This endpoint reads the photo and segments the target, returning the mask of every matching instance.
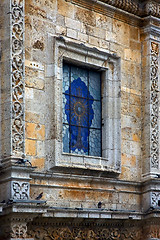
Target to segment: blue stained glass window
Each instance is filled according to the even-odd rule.
[[[86,69],[68,64],[65,63],[63,66],[63,152],[73,153],[82,155],[101,156],[101,80],[100,73],[89,69]]]

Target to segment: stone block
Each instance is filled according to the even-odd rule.
[[[115,35],[115,39],[117,43],[118,41],[118,43],[123,45],[124,46],[129,46],[129,38],[130,40],[129,31],[129,25],[125,23],[119,21],[115,19],[113,19],[113,31]]]
[[[112,22],[112,18],[109,17],[101,14],[96,13],[96,27],[103,29],[104,29],[108,32],[111,32],[112,30],[112,25],[113,27]]]
[[[130,26],[130,38],[136,41],[139,41],[140,39],[140,31],[138,27]]]
[[[71,38],[76,39],[78,38],[78,32],[75,30],[68,28],[67,29],[67,36]]]
[[[132,50],[128,48],[129,49],[124,49],[124,59],[127,60],[135,62],[139,64],[141,63],[141,52],[136,50]]]
[[[65,26],[68,28],[73,29],[79,31],[80,31],[81,24],[80,23],[80,22],[70,18],[66,17],[65,20]]]
[[[129,167],[126,167],[122,166],[121,169],[120,179],[130,180],[131,178],[131,172]]]
[[[44,141],[37,141],[37,156],[40,157],[44,157],[45,155],[45,145]]]
[[[139,42],[135,42],[137,41],[130,40],[130,47],[132,50],[136,50],[141,51],[141,43]]]
[[[45,68],[45,77],[53,77],[55,75],[54,70],[54,65],[52,64],[47,64]]]
[[[74,5],[69,3],[64,0],[58,0],[57,8],[58,12],[58,14],[64,16],[74,19],[74,7],[75,9]]]
[[[62,35],[66,35],[66,27],[61,26],[57,25],[56,28],[56,33]]]
[[[37,114],[33,112],[30,112],[26,111],[25,114],[25,118],[26,122],[40,123],[40,114]]]
[[[36,141],[35,140],[27,139],[25,141],[25,151],[26,155],[30,155],[35,156],[36,154]]]
[[[89,36],[89,42],[90,44],[95,46],[98,47],[100,46],[100,39],[92,36]]]
[[[86,24],[87,22],[87,25],[96,26],[96,15],[94,11],[90,11],[86,9],[77,7],[75,9],[75,19]]]
[[[89,38],[88,35],[80,32],[78,32],[78,40],[82,41],[83,42],[88,42]]]
[[[28,99],[33,100],[34,99],[34,95],[33,90],[34,89],[30,88],[25,87],[25,98]]]
[[[131,141],[130,144],[130,152],[131,154],[140,156],[141,154],[141,143],[139,142]]]
[[[37,167],[37,171],[38,170],[42,169],[41,170],[44,168],[45,164],[45,159],[43,158],[35,158],[31,160],[32,165],[33,167]]]
[[[45,126],[40,124],[30,123],[26,123],[26,137],[31,139],[44,140],[45,138]]]

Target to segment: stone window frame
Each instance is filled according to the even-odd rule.
[[[120,93],[121,89],[120,68],[121,70],[120,59],[116,54],[110,54],[104,51],[99,50],[96,48],[92,48],[85,45],[70,41],[63,37],[57,37],[49,36],[48,41],[48,49],[46,69],[45,73],[46,77],[46,167],[48,170],[55,169],[65,169],[73,172],[73,169],[77,169],[80,174],[80,170],[90,170],[117,173],[121,173],[121,98]],[[62,95],[63,73],[63,62],[65,61],[81,67],[87,67],[102,72],[102,148],[102,157],[91,156],[68,153],[63,153],[63,146],[62,129],[63,125],[62,118]]]

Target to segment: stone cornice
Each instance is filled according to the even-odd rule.
[[[99,2],[103,2],[110,5],[123,10],[127,12],[131,13],[135,15],[144,17],[145,16],[154,16],[159,18],[160,16],[160,5],[157,1],[153,0],[143,1],[123,0],[99,0]]]
[[[160,3],[159,3],[155,0],[93,0],[89,1],[85,0],[65,0],[68,2],[75,3],[73,4],[83,5],[86,7],[90,5],[91,3],[93,10],[95,9],[97,4],[101,5],[102,4],[107,6],[111,6],[120,10],[123,10],[124,12],[132,14],[138,17],[154,16],[155,17],[160,18]]]
[[[102,2],[110,5],[123,10],[136,15],[140,15],[140,5],[137,1],[129,0],[99,0],[99,2]],[[96,2],[98,2],[97,0]]]

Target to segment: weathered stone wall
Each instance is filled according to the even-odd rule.
[[[54,111],[60,100],[54,99],[53,93],[54,93],[53,84],[54,80],[54,70],[47,65],[50,60],[48,54],[48,48],[52,50],[52,46],[49,46],[48,39],[48,35],[53,36],[63,36],[70,41],[78,43],[82,43],[90,47],[95,47],[102,51],[120,57],[121,93],[121,173],[118,179],[138,182],[141,178],[141,52],[140,31],[139,27],[112,17],[95,12],[63,0],[42,1],[38,0],[28,0],[25,7],[26,15],[25,35],[26,39],[25,43],[26,55],[26,70],[25,77],[26,85],[25,89],[26,145],[26,154],[28,159],[31,160],[33,166],[37,166],[37,171],[44,171],[48,168],[46,162],[46,157],[47,141],[58,138],[56,119],[55,121]],[[105,207],[110,207],[116,209],[123,209],[127,208],[139,210],[140,206],[140,196],[134,186],[126,185],[125,190],[119,185],[117,191],[116,182],[108,189],[108,181],[102,186],[93,180],[93,184],[87,187],[89,179],[80,183],[76,180],[68,181],[65,184],[63,180],[54,182],[54,180],[36,180],[36,176],[32,181],[31,195],[33,199],[40,190],[44,192],[43,199],[47,199],[49,202],[62,206],[95,207],[98,201],[103,201]],[[47,124],[51,125],[50,132],[45,131]],[[48,120],[48,115],[53,116],[53,122]],[[48,92],[48,86],[50,89],[50,96],[46,96]],[[50,188],[45,188],[45,186],[50,186]],[[61,190],[61,186],[66,188]],[[118,192],[122,190],[123,194]],[[53,186],[56,185],[56,190]]]
[[[116,54],[121,58],[121,88],[122,106],[121,110],[122,132],[122,172],[119,178],[129,180],[140,180],[141,172],[141,83],[141,51],[140,32],[139,28],[107,16],[90,11],[62,0],[58,1],[26,1],[26,90],[26,153],[28,158],[30,158],[33,164],[43,169],[45,164],[45,146],[44,142],[45,138],[45,128],[46,104],[45,90],[46,92],[45,79],[45,67],[47,60],[47,34],[55,36],[66,36],[70,41],[74,41],[79,43],[83,43],[91,47],[96,47],[109,53]],[[56,126],[53,126],[53,134],[52,138],[56,138]],[[55,107],[53,102],[53,109]]]
[[[158,2],[142,1],[120,1],[52,0],[1,0],[0,5],[0,76],[1,80],[0,111],[0,158],[2,164],[0,170],[0,209],[2,213],[0,235],[14,238],[33,239],[57,238],[65,239],[103,239],[141,239],[145,236],[147,240],[160,238],[159,229],[160,186],[159,179],[159,54],[160,33],[159,28],[159,6]],[[103,120],[102,135],[102,157],[80,156],[62,153],[62,70],[63,60],[102,71],[102,116]],[[24,63],[25,65],[25,90],[24,87]],[[25,2],[25,16],[23,4]],[[25,64],[24,61],[24,48],[25,50]]]

